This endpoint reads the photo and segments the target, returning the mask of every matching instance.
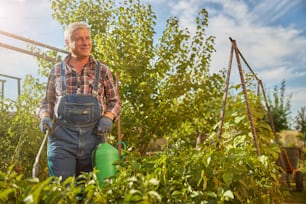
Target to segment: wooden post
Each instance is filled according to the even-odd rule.
[[[231,68],[233,56],[234,47],[232,45],[230,53],[230,57],[228,67],[227,77],[226,82],[226,86],[224,91],[223,100],[222,108],[220,117],[219,121],[218,134],[219,141],[221,139],[223,123],[225,111],[226,105],[227,96],[229,87],[229,83],[231,71]]]
[[[118,142],[118,149],[119,155],[121,158],[122,152],[122,147],[121,143],[122,141],[121,126],[120,116],[119,114],[117,121],[117,126]],[[116,75],[116,87],[118,95],[119,95],[119,74],[117,70]]]
[[[257,155],[260,156],[260,151],[257,138],[255,127],[251,110],[246,88],[243,71],[242,68],[239,56],[239,52],[236,43],[236,41],[230,38],[231,41],[234,48],[235,53],[238,67],[241,81],[244,95],[245,99],[246,106],[247,108],[248,116],[251,128],[251,130],[253,137],[254,145],[256,149]]]

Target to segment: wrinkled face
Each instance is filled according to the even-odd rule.
[[[82,58],[87,57],[90,55],[92,46],[92,43],[89,30],[80,28],[74,31],[72,34],[70,41],[67,42],[67,46],[68,46],[70,51],[71,51],[72,56],[79,58]]]

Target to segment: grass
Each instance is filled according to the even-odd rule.
[[[305,191],[301,192],[300,192],[293,191],[289,192],[288,198],[287,195],[284,202],[287,203],[303,204],[305,204],[306,202],[306,193]]]

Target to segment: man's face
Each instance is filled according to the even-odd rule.
[[[81,58],[89,56],[91,52],[92,44],[91,40],[90,33],[87,29],[76,29],[72,34],[70,42],[68,42],[68,45],[71,52],[72,56],[76,57]]]

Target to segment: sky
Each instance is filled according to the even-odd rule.
[[[229,37],[235,40],[240,51],[256,74],[262,81],[267,94],[271,93],[275,86],[280,87],[281,81],[286,80],[286,97],[291,96],[290,100],[292,117],[296,116],[297,112],[302,106],[306,106],[306,0],[139,0],[144,3],[150,3],[157,16],[156,38],[160,37],[169,16],[178,16],[182,28],[187,28],[192,32],[196,29],[194,20],[200,10],[204,8],[208,11],[209,19],[207,30],[207,34],[215,37],[215,46],[216,52],[212,53],[211,72],[216,72],[223,68],[228,69],[231,45]],[[64,49],[64,43],[63,30],[60,24],[51,17],[51,9],[49,0],[0,0],[0,30],[12,33],[53,46]],[[24,78],[27,73],[37,76],[37,64],[32,56],[0,47],[0,74]],[[0,80],[7,80],[4,84],[4,96],[13,98],[17,96],[17,85],[16,80],[0,77]],[[13,45],[18,47],[25,48],[25,44],[17,40],[0,35],[0,42]],[[232,83],[240,83],[238,69],[234,58],[231,77]],[[244,63],[242,68],[247,69]]]

